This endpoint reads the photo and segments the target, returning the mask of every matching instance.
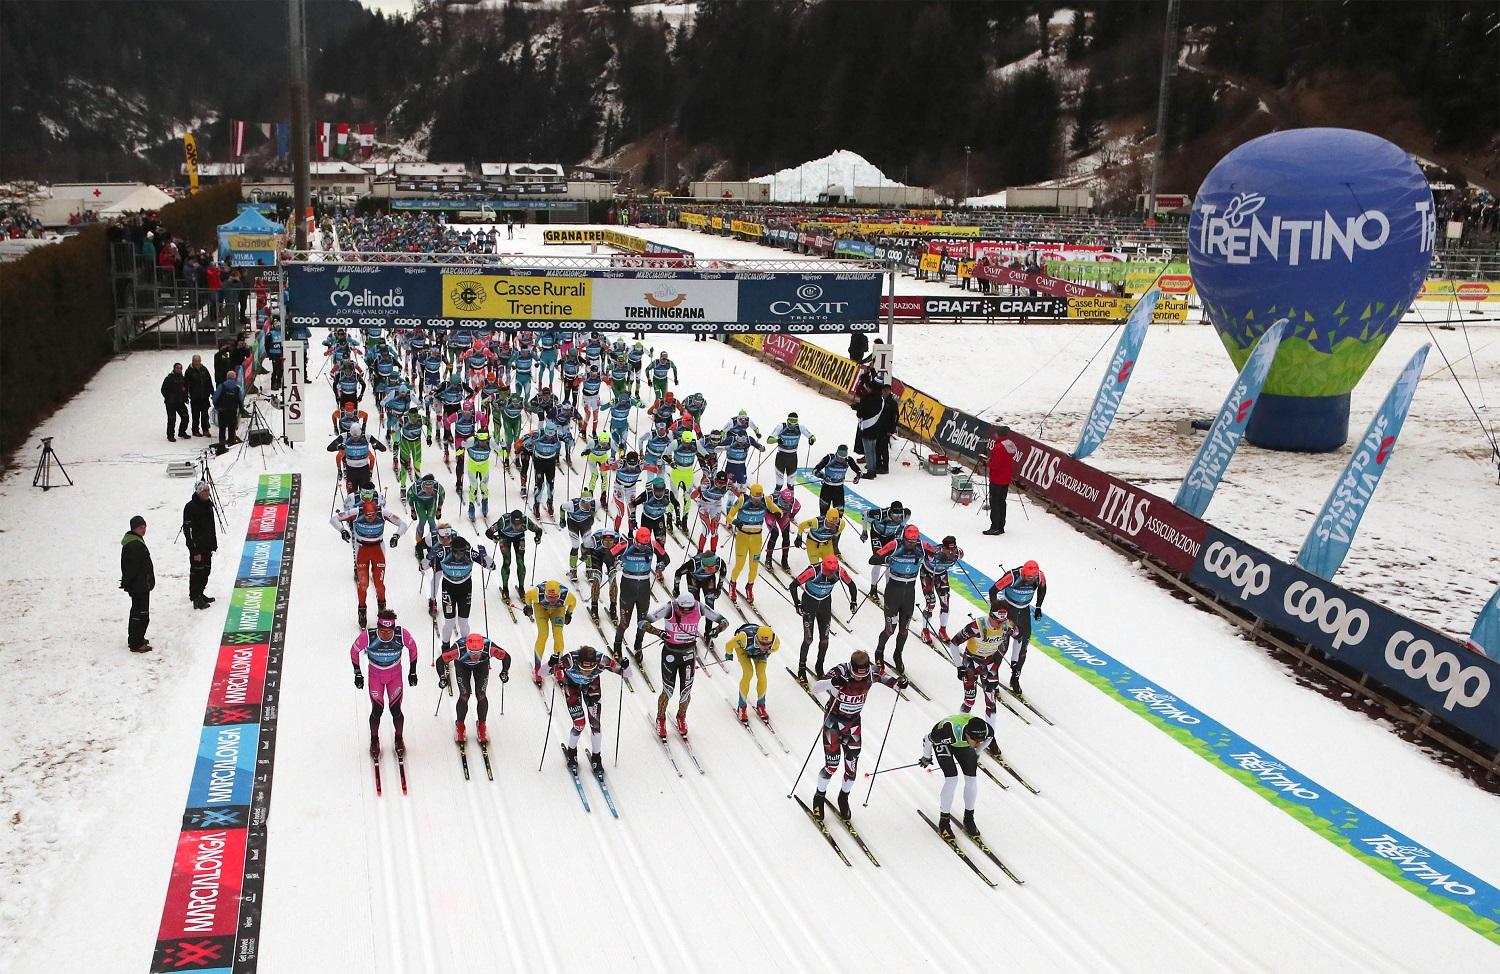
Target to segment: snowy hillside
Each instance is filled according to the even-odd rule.
[[[824,157],[766,175],[754,177],[751,182],[770,184],[772,202],[817,202],[822,194],[846,197],[852,195],[856,186],[879,186],[900,187],[906,185],[891,178],[862,156],[850,150],[840,149]]]

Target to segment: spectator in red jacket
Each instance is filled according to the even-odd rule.
[[[1005,531],[1007,493],[1013,478],[1014,461],[1019,455],[1019,451],[1013,442],[1005,438],[1010,432],[1009,426],[1001,425],[996,428],[996,434],[988,460],[989,502],[991,526],[982,533],[989,535],[1003,535]]]
[[[218,261],[215,257],[204,269],[205,286],[208,292],[208,300],[212,321],[217,322],[219,318],[222,282],[222,272]]]

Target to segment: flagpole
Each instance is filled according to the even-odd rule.
[[[296,249],[307,250],[308,236],[306,217],[310,198],[308,151],[306,58],[306,29],[304,0],[288,0],[289,30],[289,57],[291,69],[289,86],[290,102],[294,204],[293,221],[295,225],[294,237]]]

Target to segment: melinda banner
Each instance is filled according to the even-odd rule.
[[[671,269],[554,269],[298,263],[286,265],[286,303],[291,325],[335,327],[452,327],[456,325],[531,328],[562,322],[589,322],[599,327],[662,332],[702,331],[819,332],[873,331],[877,328],[883,279],[879,272],[705,272]]]

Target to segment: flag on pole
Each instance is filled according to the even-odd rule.
[[[1283,318],[1273,323],[1260,337],[1225,399],[1179,489],[1174,504],[1188,513],[1201,518],[1245,434],[1254,406],[1261,392],[1288,320]]]
[[[1086,458],[1101,444],[1113,421],[1131,376],[1160,295],[1159,289],[1154,287],[1141,297],[1130,314],[1123,333],[1100,384],[1073,456],[1078,459]]]
[[[375,123],[359,123],[358,127],[357,138],[361,158],[369,158],[373,153],[375,146]]]
[[[347,157],[349,150],[349,139],[350,127],[348,123],[337,123],[335,127],[335,147],[336,153],[339,158],[343,158]]]
[[[199,189],[198,149],[195,137],[189,132],[184,134],[183,138],[186,166],[189,183],[190,194],[195,194]]]
[[[276,151],[278,158],[285,159],[288,155],[289,151],[290,133],[290,127],[289,123],[276,123],[275,127]]]
[[[1497,588],[1476,619],[1471,635],[1467,644],[1468,648],[1492,659],[1500,659],[1500,588]]]
[[[241,158],[244,153],[247,130],[247,123],[243,121],[231,121],[231,158]]]
[[[317,122],[315,128],[315,157],[319,159],[326,159],[330,157],[332,146],[333,127],[331,122]]]
[[[1297,565],[1330,581],[1344,560],[1360,522],[1392,454],[1421,376],[1421,370],[1431,345],[1421,347],[1409,360],[1360,440],[1312,526],[1297,557]]]

